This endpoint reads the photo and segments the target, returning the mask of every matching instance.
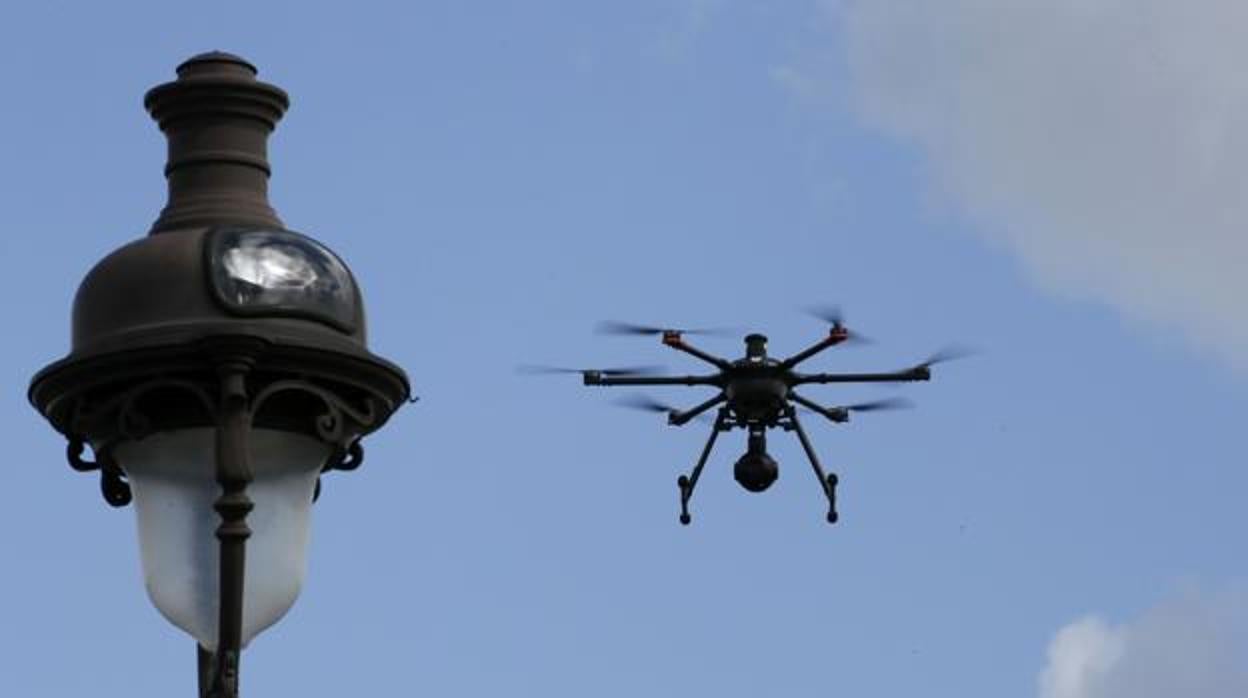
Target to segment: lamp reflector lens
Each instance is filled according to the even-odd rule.
[[[346,267],[328,248],[312,239],[294,232],[281,230],[223,229],[214,232],[209,239],[209,255],[213,286],[218,298],[231,312],[247,315],[311,317],[346,331],[355,331],[357,302],[354,282]]]

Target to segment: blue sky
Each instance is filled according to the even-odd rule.
[[[308,584],[292,612],[247,649],[242,674],[247,695],[911,695],[1066,698],[1244,694],[1248,641],[1248,567],[1243,556],[1248,344],[1243,319],[1245,92],[1237,70],[1245,11],[1227,2],[1180,14],[1162,4],[951,3],[940,13],[922,4],[675,2],[32,4],[10,10],[0,34],[8,107],[0,113],[6,307],[22,330],[6,344],[2,409],[10,445],[0,657],[13,695],[156,694],[193,690],[193,643],[159,616],[142,591],[132,511],[107,508],[92,478],[69,470],[60,439],[25,402],[28,377],[67,351],[71,294],[94,261],[145,232],[163,204],[164,139],[140,107],[142,94],[191,54],[219,48],[244,55],[293,98],[270,144],[272,202],[289,226],[326,242],[350,264],[366,293],[372,349],[406,367],[421,398],[369,441],[362,470],[330,477],[316,507]],[[900,368],[953,341],[981,348],[978,357],[940,367],[930,385],[810,391],[828,404],[903,393],[918,409],[807,427],[826,464],[841,475],[841,524],[826,526],[819,492],[795,441],[772,437],[781,479],[767,494],[749,495],[730,480],[743,437],[722,438],[693,502],[694,526],[679,527],[676,476],[692,467],[707,427],[667,428],[661,418],[611,407],[611,395],[569,379],[517,376],[517,364],[697,366],[653,342],[593,335],[598,320],[737,327],[768,333],[774,353],[794,352],[824,332],[800,307],[835,301],[876,345],[832,351],[811,363],[827,370]],[[692,404],[702,393],[657,390],[654,396]],[[735,354],[738,339],[711,339],[705,348]]]

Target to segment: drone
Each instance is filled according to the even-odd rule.
[[[795,370],[800,364],[831,347],[850,341],[867,341],[846,327],[838,308],[811,311],[831,324],[827,335],[813,345],[785,359],[776,359],[767,354],[768,337],[754,332],[744,337],[745,355],[737,360],[721,359],[686,342],[685,335],[716,333],[709,330],[672,329],[615,322],[602,323],[599,330],[608,334],[659,336],[663,345],[692,356],[716,368],[716,373],[673,376],[658,375],[653,367],[589,370],[537,367],[544,372],[579,372],[586,386],[707,386],[719,389],[716,395],[684,411],[641,396],[623,405],[666,414],[668,425],[683,426],[718,407],[708,440],[691,472],[678,478],[681,506],[680,523],[690,525],[689,503],[719,434],[740,428],[748,432],[747,450],[734,464],[734,478],[747,492],[765,492],[779,477],[779,463],[767,453],[767,431],[776,427],[796,434],[828,502],[827,520],[831,525],[839,520],[836,505],[837,474],[825,472],[798,416],[798,406],[838,424],[848,422],[852,413],[909,407],[909,401],[897,398],[832,407],[823,406],[795,392],[803,385],[842,383],[884,383],[929,381],[932,365],[965,355],[967,350],[951,348],[937,353],[918,364],[899,371],[875,373],[803,373]]]

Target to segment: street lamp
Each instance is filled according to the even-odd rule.
[[[237,695],[239,653],[252,637],[279,619],[293,604],[304,576],[311,504],[320,491],[320,474],[332,469],[351,470],[363,460],[361,437],[379,428],[411,394],[402,369],[367,351],[361,293],[346,265],[322,243],[286,229],[267,202],[267,139],[289,103],[280,88],[255,80],[256,68],[237,56],[214,51],[192,57],[177,68],[178,79],[149,90],[144,104],[168,138],[168,202],[147,235],[114,251],[91,269],[74,298],[72,352],[33,377],[29,400],[68,441],[68,462],[79,471],[99,470],[103,498],[117,508],[135,500],[144,580],[149,596],[163,615],[197,640],[201,697],[231,698]]]

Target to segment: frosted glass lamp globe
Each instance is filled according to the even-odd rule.
[[[215,478],[215,429],[190,428],[152,434],[140,440],[122,442],[114,448],[114,457],[128,478],[134,496],[144,583],[152,602],[168,620],[194,637],[203,648],[214,652],[217,642],[219,590],[219,542],[215,535],[221,519],[212,506],[222,491]],[[330,447],[311,436],[269,429],[252,429],[248,435],[249,464],[254,478],[246,491],[255,506],[245,520],[253,533],[246,543],[242,637],[243,645],[282,617],[294,603],[305,575],[312,499],[317,477],[330,455]]]

